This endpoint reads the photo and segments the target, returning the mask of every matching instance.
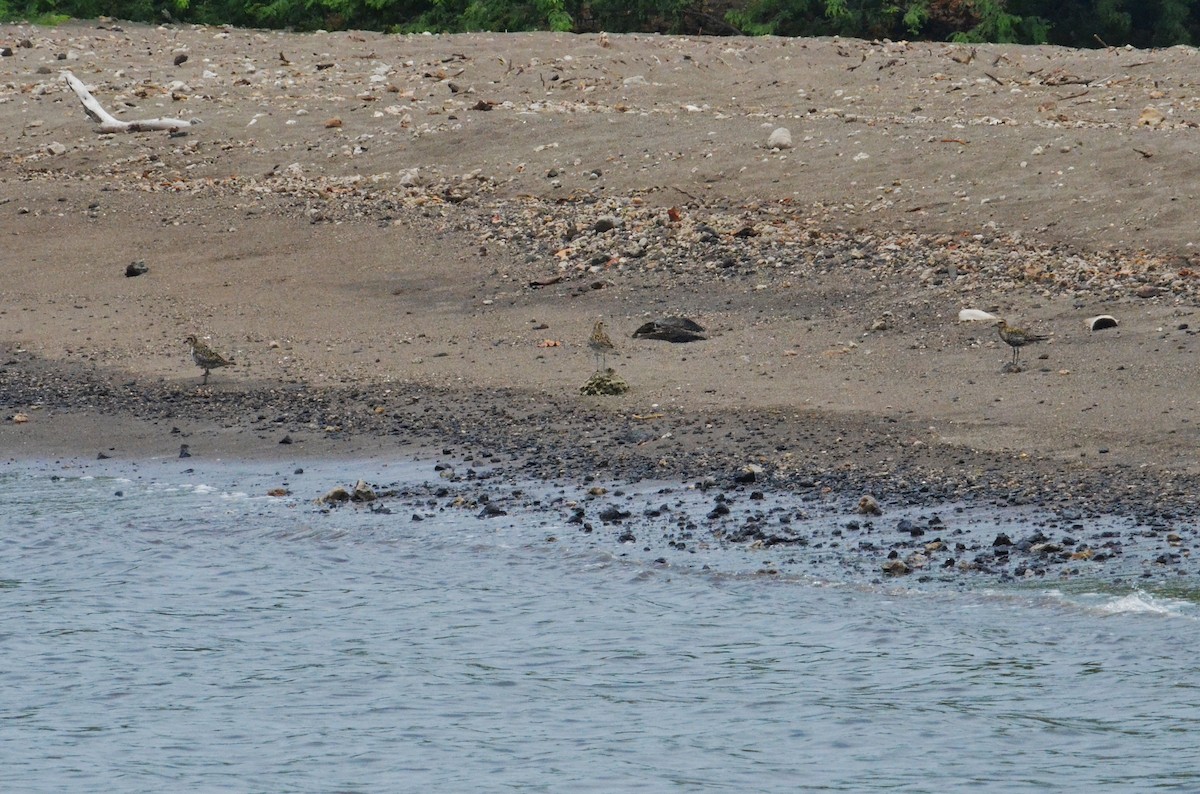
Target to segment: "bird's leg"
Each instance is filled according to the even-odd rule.
[[[206,368],[204,371],[203,376],[202,385],[206,385],[207,383],[207,379],[209,374],[209,370]]]

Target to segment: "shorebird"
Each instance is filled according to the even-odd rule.
[[[190,346],[194,362],[204,370],[203,384],[207,384],[207,378],[211,369],[227,366],[232,366],[235,362],[224,357],[199,340],[195,335],[189,335],[185,340],[186,344]]]
[[[1047,336],[1034,333],[1024,329],[1009,326],[1005,320],[1000,319],[996,324],[999,335],[1004,342],[1013,348],[1013,357],[1012,366],[1018,366],[1020,347],[1047,340]]]
[[[599,364],[599,370],[605,369],[606,355],[615,351],[615,347],[604,329],[604,324],[602,320],[598,320],[595,324],[591,335],[588,341],[588,346],[596,357]]]

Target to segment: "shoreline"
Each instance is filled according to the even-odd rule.
[[[425,455],[491,465],[509,477],[585,484],[598,478],[622,484],[654,479],[725,488],[748,485],[778,492],[830,494],[848,510],[865,494],[892,506],[927,507],[956,502],[1036,507],[1070,516],[1114,515],[1139,520],[1186,520],[1200,501],[1200,476],[1159,466],[1126,466],[1089,461],[1064,462],[1060,456],[980,449],[921,439],[920,419],[766,409],[698,412],[664,410],[651,414],[630,413],[599,398],[557,399],[542,393],[505,389],[436,389],[418,384],[393,385],[375,396],[360,386],[315,388],[301,383],[249,389],[230,384],[185,387],[100,377],[26,356],[23,362],[10,356],[0,375],[0,392],[30,420],[18,424],[9,413],[0,426],[0,442],[10,459],[51,457],[170,458],[186,443],[191,455],[264,461],[288,457],[338,459],[413,459]]]
[[[747,467],[731,468],[721,455],[706,456],[710,474],[689,477],[630,459],[617,466],[592,465],[585,474],[563,473],[598,461],[585,453],[572,454],[564,445],[544,444],[524,459],[511,456],[506,444],[474,433],[467,422],[457,445],[447,446],[430,437],[404,447],[320,436],[283,446],[244,427],[218,429],[184,420],[184,431],[118,416],[111,432],[125,441],[100,459],[22,451],[0,463],[0,471],[123,476],[172,481],[236,471],[258,472],[237,486],[254,497],[272,496],[316,514],[354,513],[357,526],[369,516],[399,531],[406,523],[452,510],[467,524],[521,526],[528,543],[599,552],[657,567],[849,585],[969,588],[994,585],[1071,586],[1180,594],[1191,592],[1190,549],[1198,528],[1193,516],[1171,513],[1174,504],[1121,497],[1122,479],[1024,482],[1019,490],[998,488],[994,481],[956,490],[921,469],[903,470],[888,482],[862,471],[814,477]],[[59,413],[46,418],[68,435],[96,420],[96,415]],[[1028,460],[1023,474],[1045,478],[1044,461]],[[338,488],[356,494],[349,503],[330,499]],[[187,458],[157,440],[188,444]],[[1103,486],[1109,494],[1104,505],[1088,502]],[[1069,489],[1057,500],[1046,498],[1046,490]],[[880,494],[876,509],[858,496]],[[546,466],[546,455],[555,459],[558,470]]]

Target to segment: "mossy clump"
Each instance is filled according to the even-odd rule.
[[[630,385],[619,376],[610,367],[604,370],[595,372],[584,385],[580,387],[581,394],[589,396],[613,396],[622,394],[630,390]]]

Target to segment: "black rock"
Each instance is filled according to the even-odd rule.
[[[131,263],[125,268],[125,277],[134,277],[139,276],[148,272],[149,268],[143,260],[139,260]]]
[[[623,511],[614,506],[609,506],[599,513],[599,518],[606,523],[611,522],[618,522],[631,516],[631,512],[627,511]]]
[[[706,329],[688,318],[673,316],[645,323],[634,331],[633,338],[653,339],[677,343],[682,343],[706,340],[702,333]]]
[[[491,503],[487,503],[476,517],[481,518],[489,518],[507,515],[507,512],[497,505]]]
[[[1003,533],[999,533],[994,539],[992,543],[993,547],[1012,546],[1013,542],[1007,534]]]
[[[187,458],[191,456],[189,450],[189,445],[185,444],[181,444],[180,447],[179,458]]]
[[[729,507],[723,503],[719,503],[714,508],[707,516],[710,519],[714,519],[728,515],[731,512]]]
[[[631,543],[636,542],[636,538],[634,534],[630,530],[626,529],[618,538],[618,542],[623,543]]]

